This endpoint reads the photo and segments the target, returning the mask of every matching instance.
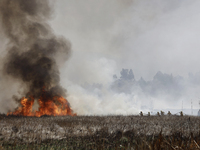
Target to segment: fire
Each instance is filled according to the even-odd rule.
[[[31,96],[28,98],[23,97],[20,102],[21,103],[21,107],[19,107],[16,111],[7,113],[7,115],[11,115],[26,116],[34,116],[39,117],[45,115],[56,116],[60,116],[69,115],[73,116],[77,115],[73,113],[72,109],[71,109],[67,100],[61,96],[55,96],[51,98],[50,98],[45,95],[45,91],[43,91],[43,93],[38,100],[39,106],[39,110],[37,111],[32,111],[32,107],[34,103],[35,98]]]

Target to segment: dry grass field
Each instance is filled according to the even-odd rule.
[[[54,117],[50,116],[34,117],[8,116],[4,115],[0,115],[0,149],[40,149],[48,149],[74,150],[83,149],[88,150],[93,149],[98,150],[111,149],[146,150],[175,150],[179,149],[181,150],[200,149],[200,117],[166,115],[162,116],[76,116],[72,117],[70,116]]]

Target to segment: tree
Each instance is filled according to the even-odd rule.
[[[122,69],[121,73],[120,71],[121,77],[119,78],[123,79],[128,80],[133,80],[134,79],[134,75],[132,69],[128,70],[130,69]]]
[[[129,81],[130,80],[133,80],[134,79],[134,75],[132,69],[130,69],[128,76]]]

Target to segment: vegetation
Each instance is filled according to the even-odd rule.
[[[63,149],[71,150],[80,149],[94,149],[98,150],[107,149],[112,149],[157,150],[164,149],[169,150],[182,149],[186,150],[193,149],[200,149],[200,118],[192,116],[158,115],[160,116],[73,116],[75,117],[67,116],[57,117],[47,116],[43,116],[39,118],[35,117],[10,116],[0,115],[0,149],[43,149],[41,150],[48,149]]]

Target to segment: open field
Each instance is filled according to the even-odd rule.
[[[141,150],[146,149],[154,150],[161,149],[200,149],[200,118],[192,116],[73,116],[75,117],[68,116],[58,117],[44,116],[39,118],[35,117],[21,117],[0,115],[0,149],[135,149]]]

